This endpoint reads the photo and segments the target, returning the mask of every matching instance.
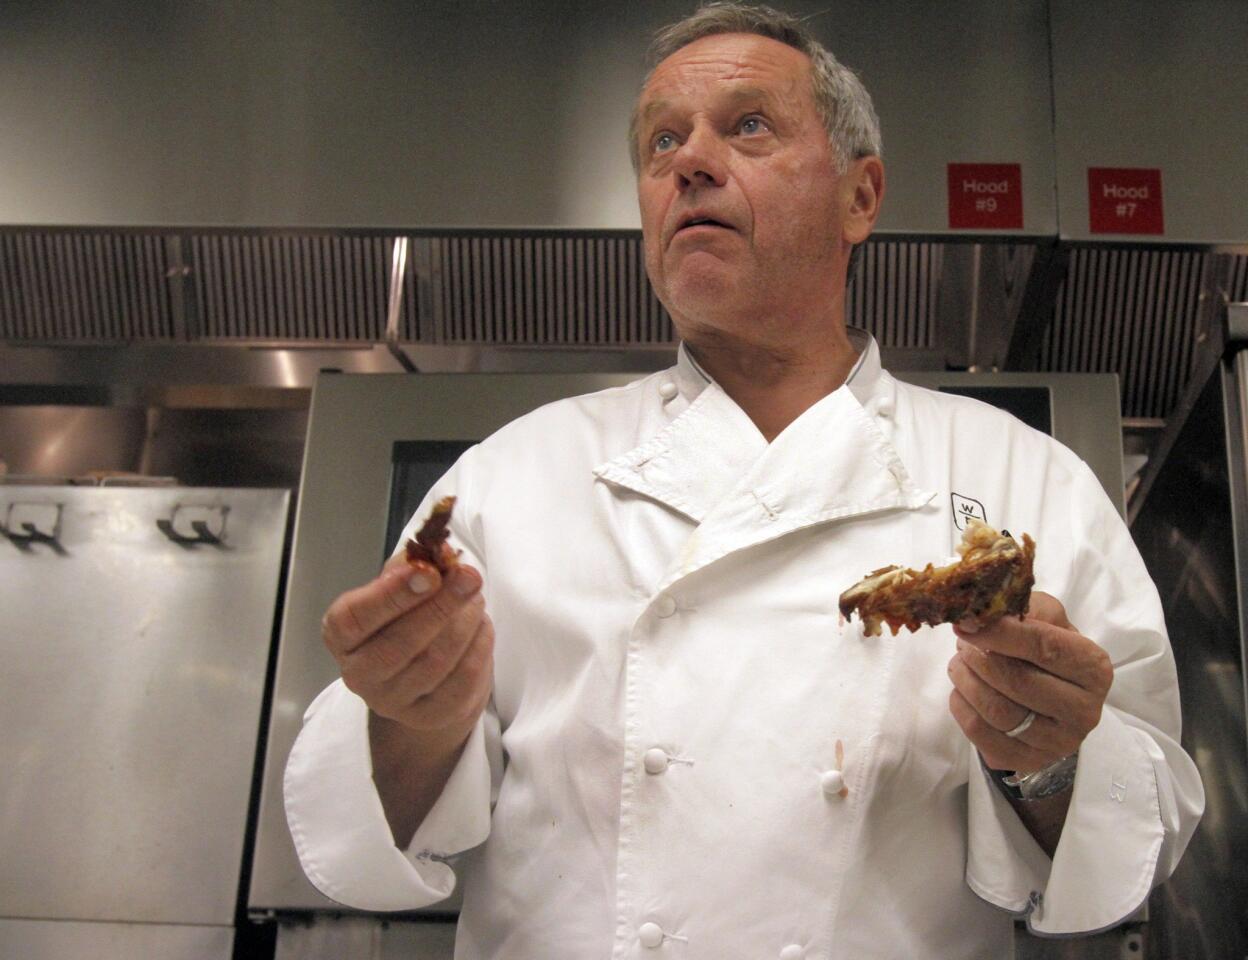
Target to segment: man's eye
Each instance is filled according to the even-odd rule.
[[[767,123],[760,117],[751,115],[742,119],[739,124],[739,132],[745,135],[754,135],[768,131]]]
[[[665,152],[673,148],[676,144],[675,138],[672,134],[664,132],[657,135],[652,139],[652,153],[659,153]]]

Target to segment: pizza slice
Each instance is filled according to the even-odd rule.
[[[414,536],[406,541],[405,549],[407,562],[413,564],[422,562],[433,564],[444,577],[458,562],[458,552],[451,548],[448,542],[449,534],[448,528],[456,498],[451,495],[438,501],[433,507],[429,516]]]
[[[1033,570],[1035,543],[1024,533],[1021,545],[1006,531],[999,532],[979,520],[970,519],[957,548],[960,558],[956,563],[936,568],[930,563],[921,571],[893,565],[875,571],[839,595],[840,613],[848,619],[855,610],[864,624],[866,636],[881,635],[880,623],[887,623],[894,636],[903,626],[914,632],[923,624],[958,623],[969,619],[984,627],[1007,615],[1023,617],[1027,611],[1034,579]]]

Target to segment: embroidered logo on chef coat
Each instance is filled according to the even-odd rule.
[[[955,525],[960,530],[964,530],[971,519],[977,519],[987,524],[986,512],[983,504],[977,500],[955,493],[951,493],[951,502]]]

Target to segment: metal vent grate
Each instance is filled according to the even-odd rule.
[[[198,336],[207,339],[270,341],[378,342],[384,338],[390,250],[394,239],[378,236],[280,235],[212,235],[193,235],[189,239],[189,262],[195,301],[198,305]]]
[[[1164,418],[1177,402],[1191,372],[1196,338],[1197,309],[1208,258],[1205,252],[1114,248],[1083,248],[1072,250],[1068,274],[1058,293],[1054,321],[1047,332],[1041,350],[1040,369],[1067,372],[1118,372],[1122,386],[1122,412],[1125,417]]]
[[[847,290],[846,316],[848,324],[867,329],[884,348],[933,348],[936,344],[937,297],[942,259],[942,246],[932,243],[888,240],[871,240],[865,247],[858,273]]]
[[[426,336],[440,342],[547,345],[622,345],[670,343],[676,337],[667,313],[655,297],[646,277],[640,236],[571,236],[450,236],[414,242],[430,244],[428,271],[434,324]],[[847,296],[848,322],[871,331],[884,347],[929,348],[935,344],[936,298],[942,253],[939,244],[881,240],[867,244],[859,273]],[[404,340],[425,340],[411,320],[416,315],[417,289],[410,279],[404,297]]]
[[[115,233],[21,232],[0,234],[0,336],[5,340],[92,343],[125,342],[133,340],[170,340],[175,337],[167,269],[167,237],[153,234]]]
[[[450,236],[431,239],[432,308],[435,321],[434,337],[440,342],[463,343],[578,345],[666,344],[675,338],[669,318],[648,285],[639,236]]]

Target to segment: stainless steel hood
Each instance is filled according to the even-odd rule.
[[[674,334],[669,319],[648,285],[637,231],[368,231],[10,228],[0,232],[0,341],[5,341],[0,384],[96,384],[124,392],[125,384],[308,387],[319,366],[385,370],[560,369],[590,371],[653,368],[667,362]],[[1248,257],[1242,249],[1071,244],[1054,241],[952,242],[883,236],[871,240],[847,296],[848,321],[873,332],[895,369],[987,369],[1120,373],[1125,418],[1164,418],[1179,400],[1199,344],[1209,336],[1217,303],[1248,298]],[[248,356],[222,361],[223,347],[250,347]],[[294,348],[287,357],[254,348]]]

